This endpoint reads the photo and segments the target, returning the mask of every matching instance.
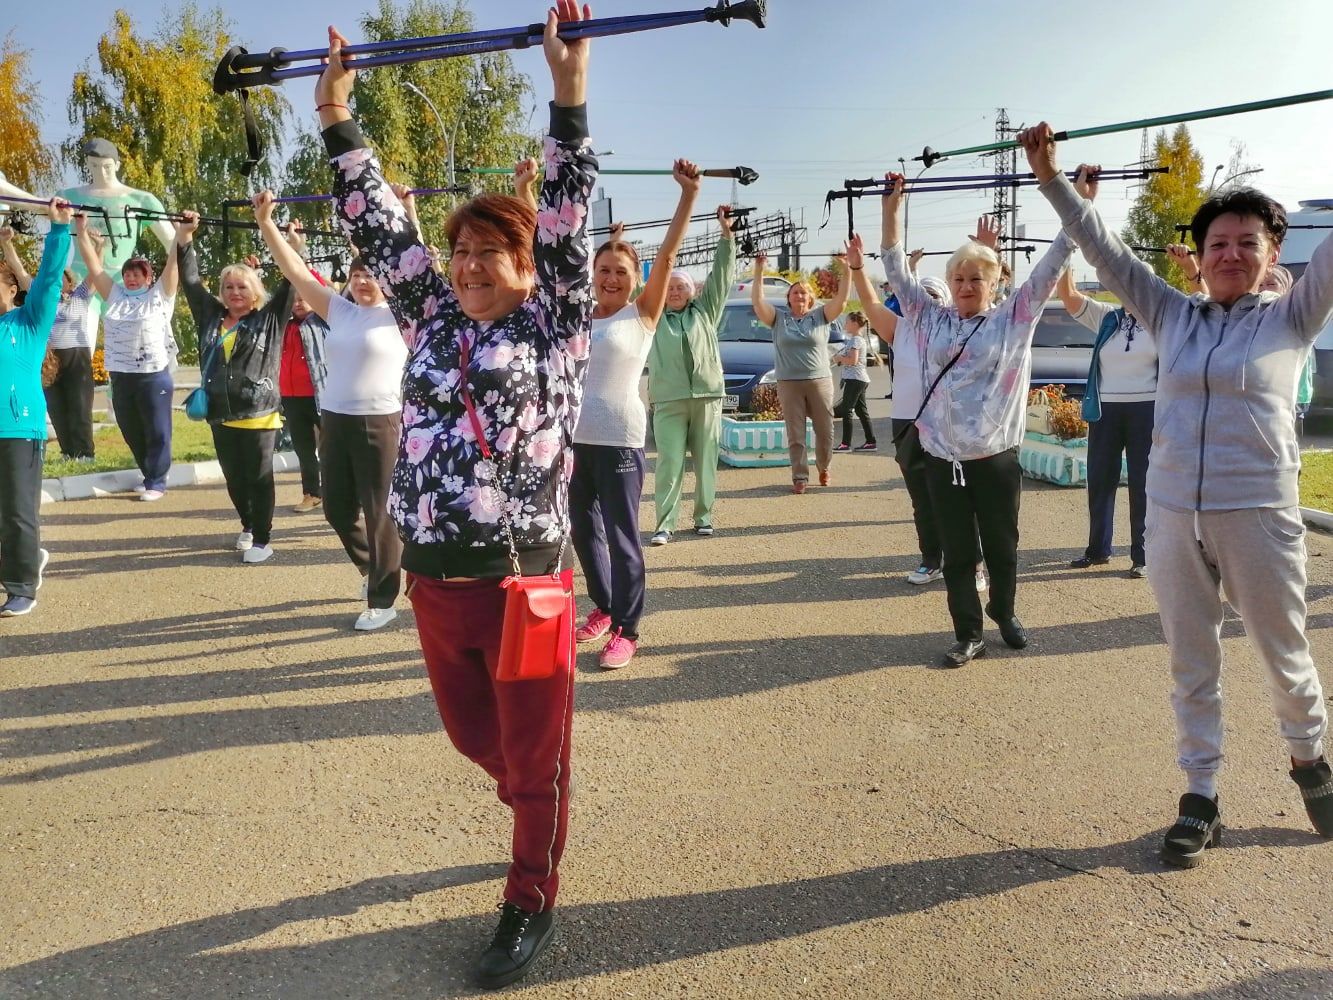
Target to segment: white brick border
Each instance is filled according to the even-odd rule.
[[[41,494],[41,504],[109,496],[119,494],[129,494],[143,479],[138,469],[130,469],[43,480]],[[219,463],[215,460],[195,463],[173,464],[166,479],[168,488],[217,483],[224,481]],[[295,453],[288,451],[274,454],[274,471],[279,472],[298,470],[299,466]]]

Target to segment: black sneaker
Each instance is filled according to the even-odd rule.
[[[1028,637],[1026,631],[1019,620],[1014,615],[1003,621],[994,615],[991,605],[987,604],[985,612],[996,624],[1006,645],[1014,649],[1024,649],[1028,644]]]
[[[943,662],[946,667],[955,668],[961,667],[975,658],[986,655],[986,647],[984,641],[980,640],[959,641],[945,653]]]
[[[1180,798],[1178,819],[1166,833],[1161,853],[1162,861],[1177,867],[1188,868],[1196,867],[1201,863],[1205,850],[1222,845],[1222,827],[1218,801],[1193,793],[1187,793]]]
[[[1071,561],[1068,567],[1078,569],[1085,569],[1094,566],[1109,564],[1109,557],[1105,557],[1095,558],[1085,555]]]
[[[1316,765],[1294,768],[1290,772],[1290,776],[1297,784],[1301,791],[1307,813],[1316,831],[1323,837],[1333,838],[1333,770],[1327,760],[1320,760]]]
[[[530,913],[509,902],[504,902],[501,908],[501,916],[491,944],[481,957],[478,967],[478,983],[485,988],[493,989],[505,986],[525,976],[531,966],[551,942],[554,932],[554,920],[553,911]]]

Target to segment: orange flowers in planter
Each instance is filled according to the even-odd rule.
[[[755,420],[782,420],[782,409],[776,385],[772,384],[762,384],[754,388],[751,399],[751,407]]]
[[[97,348],[94,353],[92,360],[92,374],[93,380],[96,385],[104,385],[109,383],[109,374],[106,369],[104,361],[104,352],[102,348]]]
[[[1066,397],[1064,385],[1050,385],[1030,390],[1028,398],[1028,406],[1044,406],[1050,410],[1050,423],[1053,434],[1062,440],[1072,440],[1086,437],[1088,433],[1088,425],[1081,415],[1081,402]]]

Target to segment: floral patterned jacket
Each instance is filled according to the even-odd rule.
[[[963,349],[958,361],[946,374],[928,400],[917,425],[923,449],[932,456],[956,463],[989,457],[1019,446],[1023,438],[1026,401],[1032,364],[1031,342],[1046,302],[1075,247],[1062,232],[1044,254],[1025,283],[1012,296],[990,311],[968,319],[960,318],[956,308],[939,306],[910,271],[901,244],[882,250],[886,276],[901,305],[922,364],[922,391],[926,392],[949,361]]]
[[[598,171],[587,135],[585,109],[552,107],[551,131],[544,143],[545,176],[540,194],[534,243],[536,292],[510,315],[488,324],[471,321],[463,312],[450,284],[433,270],[425,247],[383,176],[377,160],[353,122],[342,122],[324,131],[335,174],[336,213],[345,232],[385,288],[411,349],[402,384],[402,435],[387,504],[404,542],[403,568],[424,576],[489,578],[510,575],[511,561],[500,518],[506,504],[524,574],[549,572],[569,531],[568,484],[573,466],[572,435],[580,410],[593,304],[587,206]],[[494,461],[484,459],[460,392],[460,348],[464,338],[469,346],[467,384]]]

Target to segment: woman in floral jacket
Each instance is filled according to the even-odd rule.
[[[479,982],[493,988],[521,978],[551,941],[559,862],[566,837],[573,688],[572,669],[543,680],[496,682],[505,597],[500,580],[512,572],[508,528],[524,575],[562,570],[569,527],[568,486],[572,465],[572,433],[579,414],[592,307],[587,208],[598,170],[588,138],[584,100],[588,42],[560,40],[558,23],[588,18],[572,0],[560,0],[548,13],[544,46],[554,85],[550,132],[545,141],[543,182],[537,209],[512,196],[484,195],[461,206],[446,224],[451,283],[432,270],[429,254],[347,109],[355,75],[340,58],[345,39],[330,28],[330,63],[315,91],[324,137],[334,167],[337,214],[345,231],[385,289],[411,347],[403,387],[402,436],[388,501],[404,542],[402,559],[430,681],[447,732],[457,748],[487,771],[514,817],[513,850],[499,926],[479,965]],[[485,459],[461,392],[465,384],[493,458]]]

